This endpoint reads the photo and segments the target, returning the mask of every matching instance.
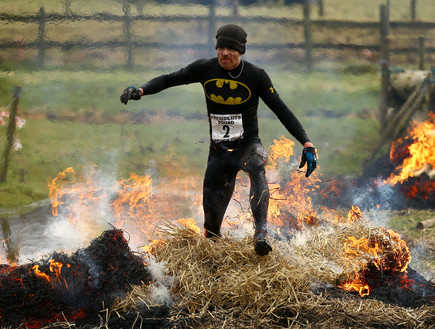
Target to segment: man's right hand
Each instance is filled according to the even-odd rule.
[[[135,100],[139,100],[141,99],[141,95],[139,90],[135,87],[134,86],[130,86],[126,88],[121,95],[120,98],[121,103],[126,104],[127,104],[130,99]]]

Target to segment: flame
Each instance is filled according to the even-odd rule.
[[[269,206],[269,221],[279,228],[277,229],[288,228],[300,229],[304,226],[316,226],[320,224],[321,219],[335,223],[354,222],[362,218],[362,213],[359,207],[353,205],[346,216],[338,211],[324,207],[320,213],[313,208],[312,199],[310,195],[314,192],[319,194],[326,198],[339,196],[343,189],[343,184],[338,181],[331,181],[321,190],[319,184],[321,182],[319,170],[314,171],[308,179],[304,176],[303,171],[297,170],[290,171],[290,178],[285,182],[279,181],[275,183],[269,183],[271,194]],[[294,155],[293,149],[294,143],[283,136],[279,140],[275,140],[271,148],[271,160],[267,168],[269,172],[276,172],[283,163],[289,163],[291,155]],[[299,161],[294,158],[294,165],[298,165]],[[288,172],[283,175],[288,177]]]
[[[323,199],[332,200],[336,199],[341,195],[344,188],[344,185],[342,181],[337,179],[331,179],[330,181],[326,183],[325,187],[320,190],[319,193],[322,197]]]
[[[63,266],[62,262],[58,262],[53,259],[52,258],[49,262],[49,271],[53,273],[54,273],[54,278],[43,272],[39,269],[39,265],[35,265],[31,268],[36,276],[50,283],[53,288],[55,287],[56,283],[63,283],[63,285],[68,290],[68,286],[65,280],[61,276],[61,270]],[[66,265],[69,267],[69,264]]]
[[[359,257],[358,258],[364,257],[368,257],[378,259],[379,255],[378,255],[382,250],[379,245],[376,241],[370,241],[366,238],[355,239],[352,235],[346,238],[344,249],[348,255]]]
[[[304,224],[313,225],[317,225],[318,216],[312,205],[312,200],[309,193],[318,189],[317,183],[321,181],[318,177],[318,172],[314,171],[308,180],[299,170],[290,172],[290,179],[286,182],[278,181],[274,183],[269,183],[270,189],[269,214],[269,221],[278,227],[288,227],[301,228]],[[267,171],[272,172],[276,172],[282,164],[290,162],[290,157],[294,155],[293,150],[294,142],[282,136],[279,140],[274,140],[271,149]],[[285,177],[289,176],[286,172]]]
[[[53,179],[48,181],[49,195],[51,201],[52,207],[52,212],[54,216],[58,216],[58,207],[65,203],[61,199],[66,192],[67,191],[63,188],[67,181],[67,178],[70,173],[73,177],[75,173],[73,167],[69,167],[61,172]]]
[[[69,218],[70,222],[77,221],[90,223],[94,222],[95,211],[90,211],[90,209],[98,209],[110,193],[110,189],[100,183],[95,163],[86,168],[80,168],[85,172],[79,173],[71,166],[58,174],[57,177],[48,182],[49,194],[52,206],[52,212],[54,216],[59,216],[59,206],[66,204],[66,208],[69,212]],[[71,202],[72,198],[75,202]],[[66,199],[70,202],[66,203]],[[88,211],[81,211],[85,209]]]
[[[37,276],[41,278],[47,280],[45,281],[50,282],[52,281],[51,277],[46,274],[45,273],[40,271],[39,269],[39,265],[34,265],[32,268],[34,272],[36,275]]]
[[[196,223],[193,218],[180,218],[182,219],[178,219],[176,222],[181,224],[194,232],[198,234],[200,234],[201,230],[200,229]]]
[[[269,167],[272,168],[277,168],[277,167],[282,159],[283,157],[285,162],[289,162],[290,158],[294,153],[293,152],[293,147],[295,144],[292,140],[288,139],[284,136],[281,136],[281,138],[277,140],[274,140],[270,152],[268,160],[269,162]]]
[[[269,219],[277,228],[278,235],[284,228],[300,229],[306,226],[317,226],[323,221],[327,221],[334,225],[344,225],[362,221],[363,213],[357,205],[352,205],[347,214],[325,207],[314,211],[310,194],[314,192],[319,193],[323,198],[338,197],[343,189],[343,183],[331,181],[322,191],[320,187],[320,174],[315,170],[308,180],[298,171],[290,171],[290,179],[285,182],[280,181],[271,184],[271,194],[269,210]],[[343,256],[348,262],[349,268],[345,269],[345,279],[338,286],[347,291],[356,291],[362,296],[368,296],[372,289],[367,278],[368,268],[374,267],[378,272],[405,272],[411,258],[407,245],[395,231],[380,228],[376,231],[370,233],[368,237],[346,236],[343,243]],[[275,171],[281,166],[285,168],[290,162],[290,156],[294,154],[292,149],[293,143],[283,137],[272,145],[271,161],[267,171]],[[297,165],[298,161],[293,161]]]
[[[165,240],[163,239],[154,239],[153,241],[146,245],[141,247],[142,250],[147,253],[152,254],[153,254],[154,250],[159,246],[165,243]]]
[[[364,274],[360,273],[356,273],[352,279],[348,282],[346,282],[338,286],[346,291],[354,291],[358,292],[361,297],[364,297],[369,295],[371,291],[369,284],[366,281]]]
[[[159,235],[156,229],[162,220],[180,224],[186,227],[196,234],[200,234],[201,230],[191,215],[193,210],[202,216],[200,188],[196,177],[190,177],[159,179],[157,186],[148,174],[144,176],[131,173],[129,178],[117,180],[115,184],[108,186],[100,182],[96,166],[91,166],[85,179],[72,168],[68,168],[49,182],[50,192],[54,214],[58,214],[58,208],[69,211],[69,220],[77,225],[81,223],[88,227],[95,214],[94,209],[103,202],[108,203],[111,213],[114,226],[129,232],[134,232],[134,236],[143,251],[152,254],[156,247],[165,243],[164,237]],[[330,181],[323,190],[320,186],[321,180],[319,170],[314,171],[308,179],[298,167],[299,161],[293,151],[294,142],[283,136],[272,144],[267,169],[270,191],[270,199],[268,213],[268,221],[278,234],[282,235],[289,230],[299,230],[305,227],[317,226],[327,221],[334,225],[345,225],[361,221],[364,215],[358,206],[352,205],[347,213],[325,207],[313,209],[312,194],[318,194],[327,199],[339,196],[344,186],[338,181]],[[404,241],[393,231],[380,229],[368,237],[347,236],[343,240],[343,257],[349,259],[350,268],[345,270],[349,275],[339,286],[345,290],[356,291],[362,296],[370,294],[371,287],[366,278],[365,270],[370,266],[379,271],[390,271],[405,272],[410,259],[409,251]],[[242,222],[252,222],[252,216],[244,202],[238,202],[239,198],[246,197],[247,177],[238,176],[233,198],[237,215],[225,218],[224,225],[235,227]],[[54,263],[50,269],[55,278],[43,272],[37,267],[33,268],[34,274],[52,283],[60,278],[61,266]],[[70,198],[77,200],[81,210],[77,211],[66,201]]]
[[[61,212],[76,232],[80,232],[80,239],[85,243],[96,237],[109,222],[114,226],[127,232],[135,232],[131,236],[133,244],[140,246],[145,241],[152,241],[158,233],[156,229],[161,221],[171,217],[176,219],[185,212],[191,214],[191,209],[199,209],[202,199],[198,192],[198,180],[192,177],[160,179],[158,187],[153,186],[153,181],[149,175],[142,176],[131,172],[129,178],[124,178],[109,184],[104,179],[95,164],[91,165],[78,171],[70,167],[59,173],[54,179],[50,179],[48,183],[53,215],[58,217]],[[193,224],[188,224],[197,232],[201,231],[198,227],[194,229]]]
[[[338,286],[347,291],[357,291],[363,297],[369,295],[371,290],[370,286],[367,281],[366,272],[370,267],[374,267],[380,272],[392,272],[396,273],[405,272],[411,259],[410,253],[405,241],[403,241],[397,233],[392,230],[380,229],[376,232],[372,232],[369,238],[364,237],[358,238],[351,236],[346,237],[344,245],[344,252],[347,257],[353,261],[354,271],[348,274],[346,280]]]
[[[146,219],[155,213],[154,206],[152,188],[152,181],[148,175],[143,177],[131,172],[130,178],[121,180],[117,182],[121,189],[118,193],[117,198],[112,203],[112,208],[116,218],[118,226],[122,227],[126,219],[138,221],[136,220]],[[141,228],[141,230],[145,229],[149,229],[149,227]]]
[[[412,121],[412,128],[409,132],[407,138],[412,140],[412,143],[404,144],[403,139],[399,139],[391,144],[390,159],[393,162],[397,162],[401,157],[405,157],[400,165],[396,169],[400,173],[390,175],[386,182],[392,185],[403,182],[412,177],[418,176],[424,172],[432,174],[435,169],[435,154],[433,151],[435,148],[435,113],[431,111],[428,115],[428,120],[424,122]],[[419,190],[425,193],[424,199],[426,199],[430,193],[435,191],[435,182],[430,182],[422,186],[415,185],[408,189],[407,193],[407,197],[411,198],[416,197]]]
[[[362,212],[358,206],[356,206],[352,205],[351,208],[348,213],[347,220],[349,222],[354,222],[360,220],[362,217]]]

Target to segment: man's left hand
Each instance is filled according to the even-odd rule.
[[[317,158],[316,154],[315,149],[314,147],[307,147],[303,149],[301,161],[299,168],[305,167],[304,166],[306,162],[307,166],[307,170],[305,176],[305,177],[309,177],[316,167],[317,165]]]

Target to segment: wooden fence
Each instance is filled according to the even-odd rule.
[[[216,6],[211,1],[207,14],[188,17],[181,15],[156,16],[152,15],[132,15],[128,4],[123,6],[124,15],[118,15],[106,13],[99,13],[91,15],[79,15],[71,13],[46,13],[42,6],[39,12],[31,15],[16,15],[4,13],[0,13],[0,21],[12,23],[37,24],[38,28],[37,40],[27,41],[23,45],[22,41],[0,42],[0,50],[20,49],[24,47],[28,49],[37,49],[37,59],[40,66],[45,64],[47,50],[55,48],[61,50],[77,49],[118,48],[124,49],[127,67],[132,67],[135,61],[133,49],[141,48],[165,50],[192,49],[208,51],[210,55],[214,55],[214,35],[217,24],[231,22],[235,20],[241,24],[256,22],[256,24],[275,23],[294,26],[303,28],[303,40],[299,42],[274,43],[268,42],[248,44],[250,49],[264,50],[299,49],[304,51],[306,67],[310,70],[313,64],[313,50],[350,50],[361,51],[365,49],[376,52],[381,53],[384,59],[389,56],[385,52],[401,54],[415,54],[420,60],[419,67],[424,67],[424,57],[421,53],[430,54],[435,53],[435,47],[425,45],[425,39],[418,36],[419,31],[435,30],[435,22],[420,22],[412,20],[408,22],[390,22],[388,16],[384,12],[385,6],[380,7],[379,22],[361,22],[320,19],[311,19],[311,4],[303,5],[304,19],[276,18],[261,16],[240,16],[236,10],[229,16],[216,16]],[[208,42],[179,44],[162,42],[154,42],[134,41],[131,27],[133,23],[142,22],[185,22],[188,21],[208,25]],[[117,22],[123,24],[123,36],[121,40],[91,41],[56,41],[48,39],[46,33],[46,25],[50,23],[55,24],[61,22],[80,22],[78,21]],[[361,29],[379,33],[379,41],[365,44],[358,44],[350,42],[315,42],[312,35],[316,35],[316,40],[321,38],[318,31],[325,28],[329,29],[333,28],[338,30]],[[416,35],[417,42],[413,45],[404,47],[392,47],[389,32],[396,29],[407,30],[411,34]],[[388,41],[388,48],[384,47]],[[410,1],[415,5],[416,1]]]

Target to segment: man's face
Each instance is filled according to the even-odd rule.
[[[226,70],[231,70],[237,67],[239,64],[241,60],[241,53],[235,50],[228,48],[224,47],[220,47],[216,50],[217,52],[217,56],[220,66]]]

